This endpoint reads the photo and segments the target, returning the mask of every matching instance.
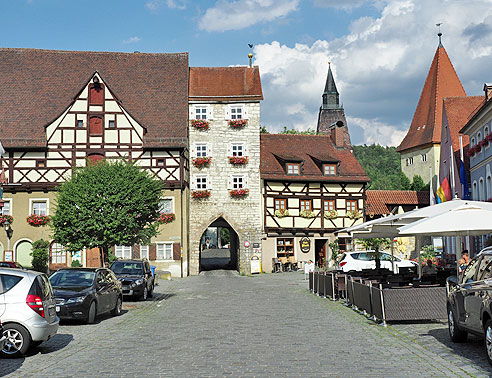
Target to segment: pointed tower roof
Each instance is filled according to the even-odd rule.
[[[441,42],[441,37],[439,34],[439,45],[436,51],[430,68],[410,127],[405,137],[397,149],[398,153],[411,149],[435,143],[440,143],[441,139],[442,112],[443,108],[443,99],[446,97],[466,96],[466,93]]]
[[[327,77],[324,90],[322,97],[323,101],[322,102],[322,109],[337,108],[339,107],[339,93],[336,87],[333,75],[331,68],[331,64],[332,63],[328,62],[329,68]]]

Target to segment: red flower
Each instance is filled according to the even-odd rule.
[[[165,223],[169,223],[175,220],[175,218],[176,218],[174,213],[161,213],[158,219],[158,222],[163,224]]]
[[[201,199],[210,197],[210,190],[195,190],[191,192],[191,196],[196,199]]]
[[[194,119],[190,120],[191,125],[196,128],[202,130],[207,130],[209,127],[209,122],[205,120],[197,119]]]
[[[228,157],[230,163],[234,165],[243,165],[248,163],[248,157],[230,156],[232,157]]]
[[[11,224],[13,221],[13,217],[10,215],[0,215],[0,225],[2,225],[6,223],[7,221]]]
[[[236,198],[242,198],[248,195],[249,191],[249,189],[244,189],[240,188],[242,189],[234,189],[229,191],[231,197]]]
[[[230,120],[228,121],[228,125],[233,128],[241,128],[247,125],[248,124],[248,120],[242,119],[233,119],[235,120]]]
[[[192,161],[194,166],[198,168],[201,168],[209,165],[211,161],[211,157],[200,157],[198,158],[194,158]]]
[[[32,214],[26,218],[27,223],[28,223],[32,226],[36,227],[40,226],[45,225],[50,221],[50,217],[45,215],[38,215]]]

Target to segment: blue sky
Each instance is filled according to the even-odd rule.
[[[492,0],[217,0],[201,1],[182,0],[82,1],[56,0],[0,0],[0,46],[49,49],[140,52],[190,52],[190,66],[223,66],[247,64],[248,43],[254,43],[254,63],[260,66],[265,99],[262,104],[262,124],[274,133],[284,126],[302,129],[315,127],[329,59],[335,74],[335,78],[347,116],[353,143],[376,143],[397,145],[405,134],[410,122],[437,44],[437,22],[443,22],[444,45],[468,94],[481,94],[483,82],[492,81],[492,75],[488,69],[492,62]]]

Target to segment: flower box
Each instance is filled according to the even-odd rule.
[[[300,210],[300,216],[304,218],[309,219],[316,217],[316,214],[314,212],[306,210],[302,210],[301,212]]]
[[[27,223],[34,227],[44,226],[45,225],[50,221],[50,217],[45,215],[38,215],[32,214],[26,218]]]
[[[176,218],[175,214],[173,213],[161,213],[158,219],[158,222],[162,224],[169,223],[175,220]]]
[[[334,219],[338,217],[338,212],[336,210],[332,210],[330,211],[326,211],[324,214],[324,218],[327,219]]]
[[[347,211],[346,216],[351,219],[355,220],[360,218],[362,217],[362,213],[360,211],[356,210],[352,211]]]
[[[13,217],[10,215],[0,215],[0,225],[3,225],[8,222],[10,224],[14,223],[13,222]]]
[[[468,152],[467,153],[469,157],[473,157],[475,154],[474,148],[469,148]]]
[[[193,165],[198,168],[208,167],[210,165],[211,161],[211,157],[198,157],[200,158],[196,158],[192,159]]]
[[[191,192],[191,194],[192,198],[199,199],[209,198],[211,194],[210,191],[211,190],[195,190]]]
[[[190,120],[190,122],[193,127],[200,130],[208,130],[209,126],[209,122],[205,120],[197,119],[194,119]]]
[[[248,157],[230,156],[232,157],[228,157],[230,163],[234,165],[244,165],[248,163]]]
[[[492,142],[492,133],[489,133],[489,134],[485,136],[485,138],[488,142]]]
[[[231,197],[236,198],[242,198],[246,197],[249,193],[249,189],[234,189],[229,191]]]
[[[289,211],[286,209],[277,209],[274,214],[276,218],[281,218],[289,216]]]
[[[233,119],[235,120],[230,120],[228,121],[228,125],[232,128],[239,129],[244,127],[248,124],[248,120],[242,119]]]
[[[475,149],[475,153],[477,153],[481,151],[482,147],[480,144],[478,144],[473,148]]]

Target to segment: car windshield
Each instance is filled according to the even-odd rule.
[[[119,262],[114,262],[111,267],[111,269],[115,274],[124,275],[142,275],[143,273],[143,264],[140,262],[135,262],[117,261]]]
[[[92,285],[95,277],[95,272],[90,271],[72,270],[59,270],[49,277],[49,279],[53,287],[88,287]]]

